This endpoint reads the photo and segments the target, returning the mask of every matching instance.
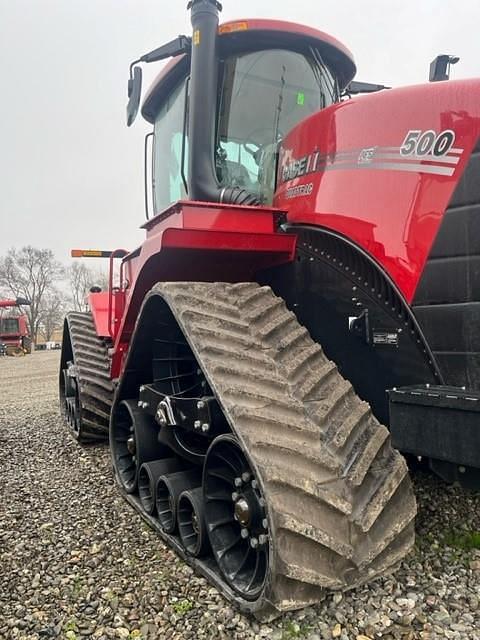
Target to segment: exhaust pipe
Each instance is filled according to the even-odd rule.
[[[239,187],[223,187],[219,184],[215,165],[216,121],[218,86],[218,58],[217,53],[219,14],[223,7],[217,0],[191,0],[186,8],[191,10],[191,21],[193,30],[191,56],[189,127],[189,168],[188,177],[189,197],[193,200],[243,205],[260,205],[261,202],[257,196]]]

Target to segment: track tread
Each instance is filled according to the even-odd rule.
[[[104,340],[97,336],[91,313],[71,312],[66,315],[66,324],[69,334],[73,356],[73,361],[77,371],[77,383],[79,387],[81,407],[81,423],[79,432],[75,434],[76,439],[83,443],[99,442],[108,440],[108,436],[110,409],[113,401],[114,386],[110,378],[110,369],[108,351]]]
[[[238,436],[262,483],[276,540],[268,600],[279,610],[298,608],[318,597],[318,588],[350,589],[395,566],[414,544],[413,522],[416,506],[404,459],[391,448],[388,431],[376,421],[367,405],[356,396],[351,387],[280,299],[268,288],[252,283],[188,283],[158,283],[148,296],[158,295],[165,299],[189,342],[213,389],[234,432]],[[302,501],[312,506],[314,515],[300,514]],[[339,522],[335,532],[332,536],[331,524]],[[281,498],[282,493],[289,498],[287,505]]]

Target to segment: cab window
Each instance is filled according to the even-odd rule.
[[[336,82],[316,50],[312,49],[306,54],[280,49],[270,49],[233,56],[226,59],[223,65],[223,79],[219,118],[217,149],[218,178],[223,185],[243,187],[257,194],[266,202],[272,202],[276,168],[275,163],[278,142],[302,119],[338,100]]]
[[[156,117],[154,127],[154,148],[153,159],[154,165],[153,170],[154,182],[153,186],[154,208],[156,213],[160,212],[174,202],[186,197],[185,189],[181,175],[184,114],[186,81],[183,81],[168,97],[160,109]],[[189,166],[187,154],[185,160],[185,167]]]

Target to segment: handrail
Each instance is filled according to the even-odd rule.
[[[115,329],[114,322],[112,322],[113,314],[113,262],[115,258],[123,258],[129,252],[124,249],[114,249],[109,256],[109,285],[108,308],[108,330],[111,338],[115,338]],[[123,283],[123,262],[120,271],[120,289],[122,289]]]

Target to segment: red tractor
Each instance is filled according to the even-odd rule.
[[[192,37],[180,37],[132,62],[129,85],[128,125],[135,119],[141,95],[141,63],[172,58],[160,73],[142,104],[141,114],[153,126],[153,217],[147,217],[145,242],[134,250],[109,253],[112,275],[114,258],[122,258],[117,286],[89,295],[90,313],[69,313],[65,322],[60,375],[61,409],[71,432],[80,443],[109,439],[116,480],[125,497],[177,552],[242,609],[263,617],[317,602],[325,589],[349,589],[395,567],[413,545],[416,506],[404,453],[424,458],[441,477],[479,488],[480,318],[480,80],[440,82],[355,96],[353,55],[337,40],[313,28],[285,22],[255,19],[219,24],[220,4],[214,0],[191,0]],[[434,63],[433,77],[453,60],[443,57]]]
[[[18,356],[22,356],[29,352],[31,347],[31,340],[28,325],[28,317],[24,314],[5,314],[3,310],[6,309],[18,308],[22,306],[31,304],[28,300],[21,298],[9,299],[0,300],[0,350],[3,355]]]

